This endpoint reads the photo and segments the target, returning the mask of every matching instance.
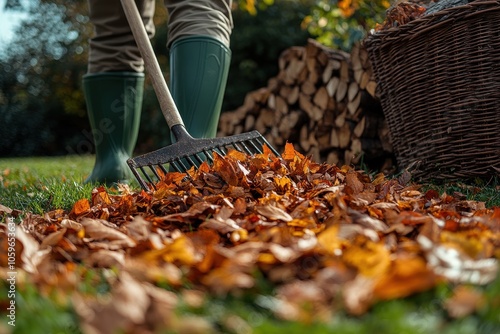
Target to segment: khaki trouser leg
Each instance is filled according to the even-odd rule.
[[[122,7],[120,0],[88,0],[89,3],[90,19],[94,26],[94,35],[90,40],[88,66],[88,73],[113,72],[117,71],[144,72],[144,64]],[[148,33],[151,38],[155,34],[155,30],[153,19],[155,8],[155,0],[136,0],[137,5],[142,17]]]
[[[229,47],[230,41],[230,36],[233,25],[231,12],[232,0],[200,0],[196,1],[190,0],[164,0],[164,2],[169,14],[169,19],[168,23],[169,29],[169,35],[168,46],[170,47],[172,43],[179,38],[190,36],[207,36],[212,37],[222,42],[225,46]]]
[[[120,0],[89,0],[90,19],[95,28],[94,36],[90,40],[89,50],[88,73],[123,71],[144,72],[144,65],[140,53],[137,47],[127,20],[122,8]],[[170,47],[173,41],[181,37],[194,36],[206,36],[213,37],[229,47],[230,36],[233,25],[231,13],[232,0],[164,0],[169,16],[168,24],[169,30],[168,44]],[[153,19],[155,8],[155,0],[135,0],[142,17],[147,31],[150,37],[154,36],[155,30]]]

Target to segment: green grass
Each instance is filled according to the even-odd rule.
[[[70,209],[77,200],[83,198],[90,198],[91,192],[96,185],[83,182],[92,169],[94,160],[94,156],[86,155],[84,156],[44,157],[22,158],[8,158],[0,159],[0,203],[8,208],[40,214],[55,209]]]
[[[445,192],[451,195],[458,193],[464,195],[469,200],[485,202],[486,207],[490,208],[496,206],[500,206],[500,179],[492,179],[487,181],[481,180],[476,180],[474,184],[469,184],[458,182],[456,182],[438,185],[426,184],[424,189],[433,189],[441,193]]]
[[[500,332],[500,277],[485,287],[486,305],[478,314],[461,319],[449,319],[443,308],[443,302],[451,293],[451,286],[441,286],[433,290],[408,298],[376,304],[368,313],[360,317],[349,316],[341,311],[335,312],[329,323],[315,323],[305,324],[280,320],[273,316],[268,303],[264,303],[269,297],[256,294],[250,294],[238,297],[228,296],[224,298],[212,297],[200,308],[196,309],[180,306],[178,312],[184,315],[196,315],[205,318],[223,333],[238,333],[227,327],[225,319],[231,315],[236,315],[246,321],[251,327],[252,333],[262,334],[269,333],[284,333],[288,334],[301,333],[315,334],[331,332],[344,334],[383,333],[393,334],[433,333],[486,334]],[[69,210],[78,199],[91,197],[91,191],[97,185],[82,183],[85,178],[92,169],[94,156],[69,156],[59,157],[0,159],[0,204],[13,209],[41,214],[54,209],[62,209]],[[79,333],[78,320],[69,300],[61,300],[60,296],[43,295],[33,286],[27,285],[18,290],[18,301],[17,324],[14,333]],[[433,189],[451,194],[457,192],[463,194],[470,200],[484,201],[488,207],[500,206],[500,186],[497,180],[489,182],[478,181],[474,184],[453,183],[437,185],[429,184],[424,185],[424,189]],[[78,289],[82,293],[94,295],[107,294],[107,285],[101,280],[102,273],[96,269],[84,268],[85,274]],[[6,324],[7,319],[1,311],[0,333],[8,333],[11,328]],[[4,280],[0,287],[0,296],[6,296],[6,285]],[[262,293],[269,292],[270,287],[265,288],[267,283],[261,277]]]

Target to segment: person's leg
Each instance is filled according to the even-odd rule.
[[[88,71],[83,78],[83,86],[89,119],[94,139],[96,159],[93,171],[85,182],[94,182],[110,184],[117,182],[127,182],[131,177],[131,173],[126,163],[127,159],[132,155],[137,139],[142,105],[144,78],[144,65],[127,20],[123,11],[120,0],[109,0],[105,1],[89,0],[90,19],[95,28],[94,35],[90,40],[89,48]],[[154,0],[136,1],[150,36],[154,35],[154,27],[152,19],[154,14]]]
[[[215,137],[227,80],[231,56],[229,45],[230,36],[233,26],[231,14],[231,1],[214,0],[192,1],[176,1],[164,0],[169,14],[169,39],[168,44],[170,52],[170,88],[172,96],[177,106],[188,131],[193,137],[202,138]]]

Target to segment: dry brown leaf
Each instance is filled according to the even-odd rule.
[[[314,281],[297,281],[286,284],[280,287],[277,292],[276,297],[278,301],[274,310],[278,317],[291,321],[297,321],[307,323],[312,323],[315,321],[328,321],[332,315],[331,309],[329,306],[329,298],[319,286]]]
[[[21,267],[29,273],[37,273],[37,267],[51,251],[50,249],[41,250],[38,242],[29,234],[25,232],[22,228],[18,227],[16,230],[16,237],[18,241],[22,244],[23,248],[21,256],[22,265],[18,264],[16,265]]]
[[[258,213],[267,218],[271,220],[280,220],[285,222],[289,222],[293,220],[293,219],[290,214],[285,211],[284,210],[273,205],[260,205],[255,208]]]
[[[85,235],[94,240],[106,240],[112,243],[117,246],[126,247],[134,247],[136,244],[136,242],[122,232],[107,226],[100,220],[92,219],[88,218],[84,218],[81,223],[85,230]]]
[[[254,286],[255,282],[253,277],[248,273],[242,271],[240,266],[234,264],[231,260],[227,259],[220,267],[211,270],[207,275],[202,278],[202,283],[211,289],[215,294],[222,295],[242,289],[248,289]]]
[[[150,304],[150,298],[142,285],[125,272],[122,272],[119,278],[119,282],[113,287],[110,299],[96,298],[84,298],[78,294],[74,294],[73,299],[73,304],[77,313],[80,317],[82,321],[81,326],[85,333],[106,334],[104,333],[129,332],[133,332],[133,328],[137,325],[141,325],[145,321],[148,308]]]
[[[208,219],[200,225],[200,228],[212,229],[219,232],[223,234],[239,230],[241,230],[241,227],[234,220],[230,218],[233,213],[234,209],[227,207],[222,207],[217,214],[215,214],[213,218]]]
[[[374,281],[370,278],[366,277],[362,275],[357,275],[354,279],[349,281],[345,283],[343,288],[342,295],[345,307],[347,312],[354,315],[361,315],[367,312],[372,305],[374,301],[373,291]]]
[[[136,241],[143,241],[148,240],[151,234],[151,223],[147,221],[141,216],[135,216],[133,220],[124,224],[124,228],[126,229],[127,235]]]
[[[66,228],[63,228],[50,234],[43,239],[40,248],[43,249],[50,246],[54,246],[58,244],[63,238],[67,230]]]
[[[468,316],[472,314],[478,310],[483,306],[485,299],[482,293],[478,289],[466,286],[461,285],[456,287],[452,297],[448,299],[444,302],[444,307],[447,311],[450,317],[455,318],[462,318]]]
[[[346,174],[346,178],[345,183],[346,181],[346,193],[350,195],[356,195],[362,192],[364,188],[364,186],[362,182],[358,179],[358,174],[352,171],[351,171]]]
[[[121,252],[108,250],[99,250],[91,253],[85,260],[86,264],[91,267],[108,268],[113,268],[113,267],[117,268],[123,266],[125,262],[125,254]]]

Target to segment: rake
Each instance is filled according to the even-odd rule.
[[[155,188],[154,184],[161,179],[160,174],[173,170],[179,172],[185,172],[192,167],[198,168],[204,161],[213,162],[212,156],[214,152],[224,156],[231,148],[250,155],[262,153],[265,144],[276,156],[280,155],[257,130],[251,132],[220,138],[193,138],[188,132],[168,88],[145,28],[134,0],[121,0],[123,8],[142,57],[156,94],[164,117],[176,141],[175,143],[152,152],[128,159],[127,163],[141,187],[146,191],[150,191],[151,187]]]

